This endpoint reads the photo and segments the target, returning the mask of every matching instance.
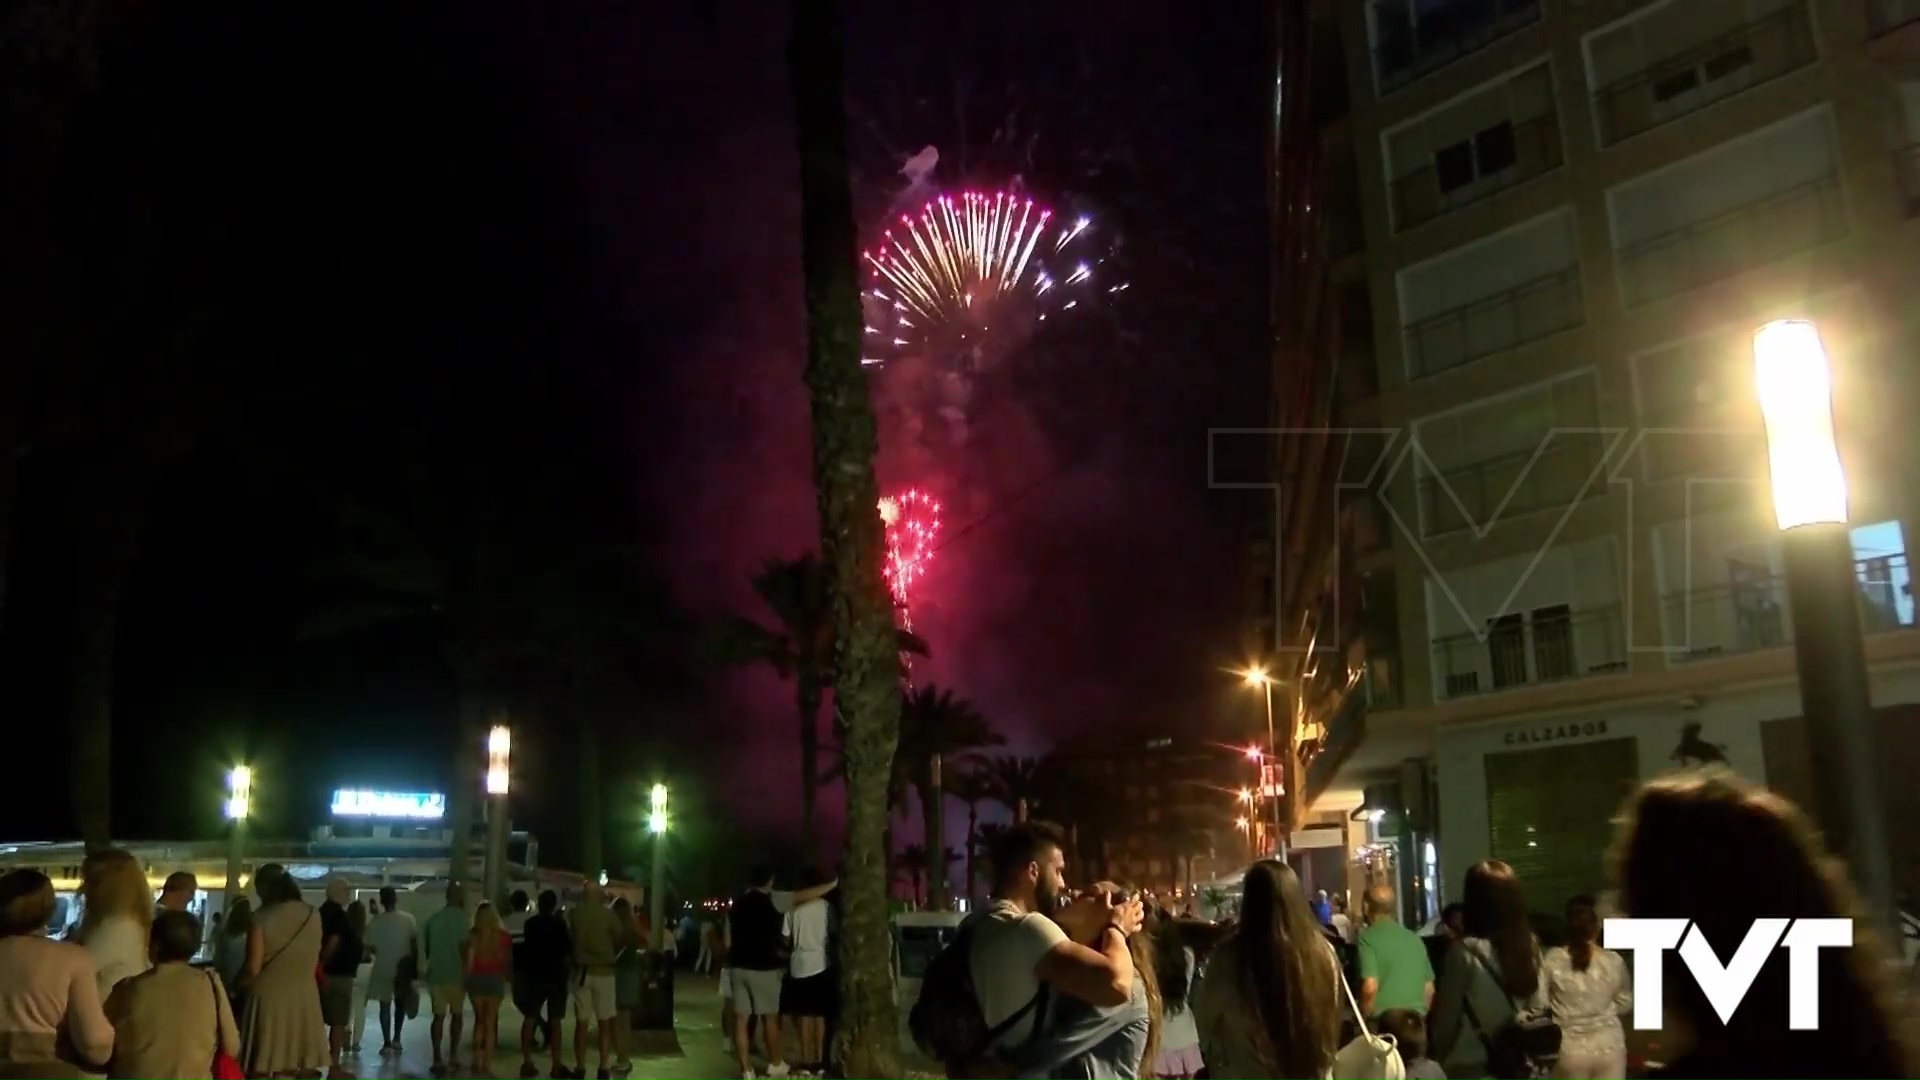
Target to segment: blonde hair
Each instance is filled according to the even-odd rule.
[[[1155,937],[1145,926],[1128,937],[1128,946],[1137,977],[1143,981],[1148,1013],[1148,1033],[1138,1075],[1150,1075],[1159,1050],[1163,1021],[1164,1005],[1155,967]],[[1126,894],[1128,890],[1115,883],[1104,881],[1095,884],[1092,891],[1098,894]]]
[[[84,944],[98,927],[111,917],[122,916],[133,919],[138,926],[143,940],[149,937],[154,916],[153,890],[141,865],[131,853],[120,849],[109,849],[94,856],[86,863],[80,894],[85,904],[77,939]]]
[[[473,956],[491,962],[497,956],[504,927],[497,912],[491,903],[482,902],[476,910],[470,934]]]

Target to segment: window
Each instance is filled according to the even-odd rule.
[[[1489,175],[1511,167],[1517,162],[1517,145],[1512,121],[1504,121],[1481,131],[1475,137],[1475,147],[1476,159],[1480,175]]]
[[[1464,140],[1439,150],[1435,155],[1435,171],[1436,181],[1442,193],[1457,190],[1471,183],[1476,177],[1472,147],[1469,141]]]
[[[1692,67],[1664,77],[1655,81],[1652,87],[1652,93],[1655,100],[1664,103],[1699,86],[1700,82],[1698,71]]]
[[[1818,59],[1806,0],[1666,0],[1645,5],[1637,15],[1590,34],[1584,42],[1599,141],[1603,147],[1677,119],[1767,81],[1809,66]]]
[[[1584,321],[1584,300],[1579,261],[1579,240],[1572,211],[1562,208],[1401,271],[1398,283],[1408,381],[1426,378],[1557,333]],[[1502,153],[1505,127],[1481,133],[1482,155]]]
[[[1385,164],[1393,205],[1394,228],[1404,230],[1560,167],[1562,156],[1551,65],[1543,62],[1496,80],[1383,133]]]

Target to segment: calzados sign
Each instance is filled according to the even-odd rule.
[[[1831,947],[1850,947],[1853,943],[1853,921],[1843,918],[1757,918],[1730,961],[1724,966],[1697,926],[1685,919],[1655,918],[1607,918],[1603,924],[1603,943],[1606,948],[1634,952],[1632,1026],[1637,1030],[1659,1030],[1663,1025],[1663,984],[1661,954],[1677,946],[1682,960],[1723,1023],[1729,1022],[1775,947],[1789,951],[1789,1029],[1816,1030],[1819,1026],[1818,950]]]

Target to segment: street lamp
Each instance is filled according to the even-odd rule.
[[[657,783],[651,788],[647,826],[653,837],[650,916],[652,927],[652,948],[657,951],[663,949],[665,910],[664,902],[665,864],[664,854],[669,823],[668,807],[669,791],[665,784]]]
[[[497,908],[504,904],[508,800],[510,784],[510,762],[512,739],[510,728],[504,724],[495,724],[489,731],[487,738],[487,767],[485,777],[485,788],[488,799],[488,836],[484,882],[485,895]],[[455,844],[461,843],[461,838],[456,837]]]
[[[1831,369],[1816,326],[1806,320],[1779,320],[1760,327],[1753,342],[1757,390],[1766,432],[1775,518],[1782,533],[1797,672],[1815,782],[1815,810],[1829,843],[1846,854],[1867,901],[1883,927],[1895,927],[1894,890],[1885,819],[1877,728],[1872,711],[1859,607],[1856,565],[1849,529],[1848,493],[1834,426]]]
[[[241,895],[241,884],[246,825],[251,810],[252,772],[248,765],[236,765],[229,771],[227,782],[228,797],[225,806],[225,816],[229,822],[230,831],[225,884],[225,910],[231,911],[234,903]]]
[[[1280,851],[1283,836],[1279,761],[1274,715],[1273,688],[1276,681],[1263,666],[1253,665],[1240,674],[1246,686],[1260,688],[1264,695],[1267,733],[1265,761],[1255,747],[1248,747],[1248,757],[1260,765],[1260,794],[1270,801],[1272,814],[1273,842],[1276,853]]]

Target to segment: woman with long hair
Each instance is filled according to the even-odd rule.
[[[102,1072],[114,1049],[115,1032],[103,1011],[92,959],[82,946],[46,937],[57,908],[55,889],[44,872],[19,868],[0,875],[0,1077],[80,1077],[83,1068]]]
[[[1463,896],[1463,937],[1447,947],[1428,1020],[1429,1051],[1450,1077],[1489,1077],[1513,1063],[1500,1060],[1508,1050],[1492,1045],[1499,1031],[1515,1020],[1544,1015],[1548,1008],[1545,980],[1541,979],[1541,950],[1527,917],[1527,907],[1519,879],[1508,863],[1485,859],[1468,869]]]
[[[261,905],[253,912],[243,976],[248,992],[241,1024],[243,1050],[242,1063],[251,1077],[318,1075],[327,1066],[330,1056],[316,973],[323,944],[321,922],[314,907],[304,900],[298,884],[281,864],[265,864],[255,872],[254,887]]]
[[[1550,949],[1542,962],[1551,1009],[1563,1035],[1556,1075],[1567,1080],[1604,1080],[1625,1075],[1627,1060],[1624,1030],[1619,1017],[1632,1009],[1632,976],[1622,956],[1597,944],[1601,925],[1594,898],[1582,895],[1569,900],[1566,910],[1568,944]]]
[[[478,906],[463,950],[465,957],[465,991],[474,1008],[475,1021],[472,1033],[472,1065],[480,1075],[491,1075],[493,1052],[498,1043],[498,1012],[512,978],[512,942],[495,908],[491,903],[483,902]]]
[[[1282,861],[1262,859],[1246,871],[1239,925],[1214,951],[1209,962],[1205,989],[1195,1006],[1203,1057],[1210,1076],[1225,1078],[1284,1078],[1314,1080],[1327,1076],[1336,1055],[1344,1010],[1337,957],[1311,910],[1296,873]]]
[[[1151,934],[1144,928],[1127,939],[1136,975],[1128,1001],[1115,1006],[1097,1007],[1064,995],[1055,996],[1047,1007],[1044,1037],[1031,1041],[1032,1054],[1012,1054],[1019,1076],[1067,1080],[1132,1080],[1149,1075],[1159,1051],[1163,1008],[1161,990],[1153,968],[1155,946]],[[1113,897],[1117,903],[1131,892],[1112,881],[1094,884],[1089,893]],[[1091,938],[1076,939],[1093,948],[1106,930],[1102,925]]]
[[[112,849],[98,853],[87,862],[80,891],[84,909],[75,939],[85,947],[94,960],[99,994],[103,1003],[120,981],[149,969],[149,941],[155,906],[154,891],[141,864],[128,851]]]
[[[1668,1061],[1668,1075],[1683,1077],[1914,1076],[1917,1060],[1894,1010],[1883,937],[1805,816],[1791,802],[1721,769],[1649,781],[1627,803],[1612,858],[1613,878],[1625,916],[1686,919],[1723,954],[1743,940],[1757,918],[1848,918],[1854,921],[1854,947],[1817,951],[1820,1026],[1815,1031],[1789,1029],[1789,960],[1782,949],[1770,953],[1738,1009],[1724,1022],[1673,951],[1666,953],[1667,1042],[1678,1044],[1679,1054]]]
[[[1155,945],[1151,965],[1157,979],[1163,1017],[1158,1049],[1147,1075],[1168,1080],[1191,1078],[1204,1069],[1198,1032],[1192,1007],[1198,963],[1194,949],[1187,944],[1184,924],[1176,918],[1168,917],[1148,925],[1147,931]]]

